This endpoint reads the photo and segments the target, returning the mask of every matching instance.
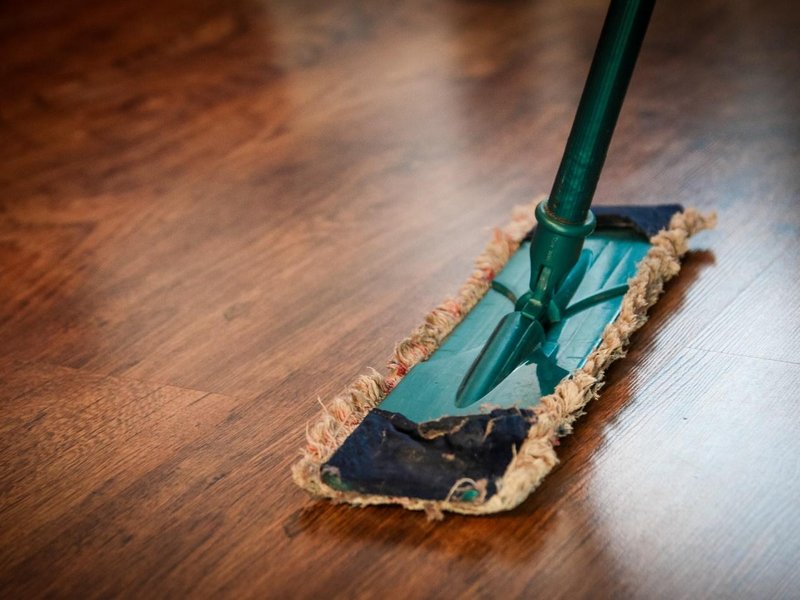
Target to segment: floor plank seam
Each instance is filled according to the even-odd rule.
[[[743,358],[754,360],[759,360],[794,366],[800,366],[800,362],[788,361],[766,357],[719,350],[694,346],[686,346],[686,349],[728,356]]]
[[[100,372],[82,367],[77,368],[48,361],[23,359],[11,357],[9,358],[19,364],[34,367],[39,366],[57,369],[66,369],[74,373],[98,378],[100,380],[113,380],[127,382],[138,383],[143,385],[158,386],[152,393],[165,387],[186,392],[195,392],[203,394],[203,397],[214,394],[227,397],[232,399],[245,401],[251,398],[237,394],[228,394],[157,380],[142,379],[125,375],[113,375]],[[35,390],[28,390],[20,395],[25,395]],[[46,384],[46,382],[36,388],[39,389]],[[253,393],[254,398],[260,394]],[[52,381],[51,377],[48,381]]]

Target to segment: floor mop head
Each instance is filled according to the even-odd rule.
[[[573,302],[530,360],[524,362],[478,402],[460,406],[456,398],[463,375],[492,333],[491,327],[525,289],[530,267],[524,257],[534,225],[534,206],[517,208],[510,225],[498,230],[476,262],[474,271],[455,297],[442,302],[409,337],[397,345],[385,375],[373,370],[358,378],[324,407],[319,419],[307,427],[307,444],[293,470],[294,481],[315,496],[358,505],[397,504],[439,518],[444,511],[476,515],[512,509],[526,498],[558,462],[554,448],[559,438],[571,433],[573,423],[600,388],[605,371],[613,361],[623,356],[631,334],[645,323],[647,309],[656,302],[666,281],[677,275],[690,236],[715,224],[716,217],[674,205],[655,206],[595,208],[597,228],[584,245],[580,283],[571,291],[574,298],[596,297],[595,303]],[[621,294],[598,298],[597,288],[628,290]]]
[[[396,349],[386,376],[373,372],[358,379],[328,405],[319,421],[308,428],[308,444],[293,473],[296,482],[313,494],[359,505],[394,503],[438,517],[445,511],[467,514],[485,514],[513,508],[523,501],[557,462],[554,445],[596,394],[609,363],[622,356],[631,334],[645,322],[647,309],[658,299],[665,281],[676,275],[690,235],[713,224],[714,218],[678,206],[589,208],[655,0],[612,0],[550,197],[517,212],[510,226],[497,232],[456,298],[445,301]]]

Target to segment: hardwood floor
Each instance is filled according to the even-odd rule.
[[[559,448],[561,464],[519,509],[489,518],[450,517],[440,524],[395,508],[355,509],[310,501],[289,479],[308,418],[367,365],[381,366],[393,347],[438,301],[457,290],[493,227],[505,223],[512,207],[550,189],[605,10],[605,2],[303,2],[164,0],[160,3],[32,0],[2,7],[0,27],[0,358],[0,597],[666,597],[797,597],[800,593],[800,434],[796,401],[800,380],[800,76],[800,11],[793,2],[666,1],[657,6],[598,191],[597,203],[678,202],[720,212],[718,230],[697,236],[680,276],[671,283],[625,359],[613,366],[600,398]]]

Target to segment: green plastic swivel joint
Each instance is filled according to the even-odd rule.
[[[517,301],[515,309],[530,319],[557,322],[560,318],[560,303],[553,303],[554,296],[578,261],[586,237],[594,231],[596,221],[593,213],[589,210],[585,222],[578,224],[567,223],[554,217],[547,209],[547,202],[543,201],[536,207],[535,214],[538,224],[530,249],[531,263],[530,290]]]
[[[531,244],[531,269],[530,289],[516,301],[514,311],[503,317],[462,381],[457,392],[456,406],[462,407],[472,404],[484,395],[530,357],[542,354],[542,346],[550,326],[559,322],[568,309],[568,304],[580,284],[588,264],[586,260],[581,260],[584,240],[595,228],[595,216],[588,210],[585,221],[577,225],[559,221],[548,212],[546,201],[537,206],[535,213],[538,223]],[[594,301],[590,298],[587,304],[591,305]]]

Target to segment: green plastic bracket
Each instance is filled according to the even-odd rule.
[[[590,210],[582,224],[572,224],[558,221],[548,213],[545,201],[537,206],[535,213],[538,225],[530,246],[531,265],[529,290],[516,301],[515,310],[502,318],[479,355],[466,373],[456,395],[456,406],[463,407],[477,402],[521,364],[540,349],[549,327],[558,322],[586,272],[586,260],[580,260],[585,237],[595,229],[595,217]]]

